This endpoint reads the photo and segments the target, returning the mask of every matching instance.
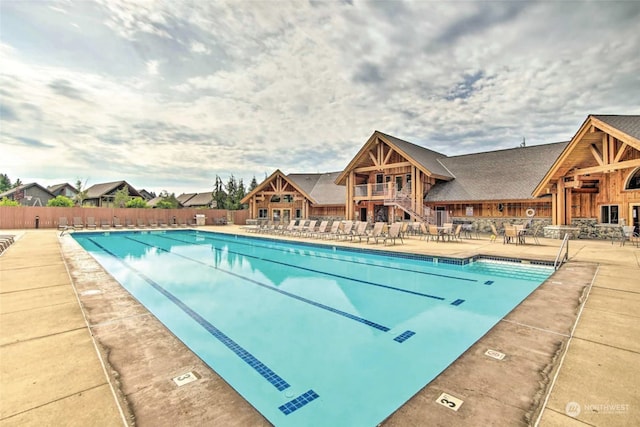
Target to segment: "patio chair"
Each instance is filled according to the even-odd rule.
[[[68,221],[66,217],[60,217],[58,223],[58,229],[63,231],[70,227],[69,226]]]
[[[361,242],[364,237],[367,237],[367,233],[366,231],[368,224],[366,221],[361,221],[356,224],[356,225],[355,229],[354,229],[349,237],[352,241],[356,238]]]
[[[519,241],[518,234],[518,230],[513,226],[505,226],[503,237],[503,243],[505,244],[513,242],[517,245]]]
[[[331,226],[330,230],[324,233],[318,233],[318,237],[321,238],[327,238],[325,239],[333,238],[337,238],[337,236],[340,232],[341,222],[342,221],[334,220]]]
[[[87,223],[86,228],[95,230],[97,226],[94,217],[87,217]]]
[[[384,228],[386,224],[383,222],[376,222],[371,232],[367,236],[367,243],[368,245],[370,239],[373,239],[376,244],[378,243],[379,239],[384,238]],[[402,236],[402,225],[400,229],[400,233]],[[406,224],[408,223],[403,223]]]
[[[495,224],[491,223],[490,225],[492,234],[491,239],[492,242],[496,240],[498,236],[499,236],[502,234],[497,231]]]
[[[84,225],[81,217],[74,217],[73,220],[73,226],[74,230],[82,230],[84,227]]]
[[[455,228],[451,233],[450,236],[450,240],[452,239],[454,240],[461,241],[462,239],[461,235],[462,231],[462,224],[458,224]]]
[[[404,243],[401,235],[400,234],[401,227],[401,223],[397,222],[391,225],[382,243],[386,245],[387,240],[388,241],[392,241],[395,246],[396,240],[396,239],[400,239],[402,243]]]
[[[343,226],[341,230],[339,227],[336,237],[339,241],[343,236],[345,239],[351,235],[353,228],[354,223],[350,220],[348,220],[343,223]]]
[[[320,235],[327,232],[328,224],[328,220],[322,220],[317,230],[312,231],[309,235],[311,237],[316,237],[316,238]]]
[[[638,233],[634,233],[635,227],[632,225],[628,226],[623,226],[622,229],[620,240],[620,246],[624,246],[627,240],[628,241],[633,241],[638,237]]]

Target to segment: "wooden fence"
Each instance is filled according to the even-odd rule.
[[[69,225],[73,223],[74,218],[79,218],[85,226],[91,216],[99,226],[103,219],[113,225],[114,218],[118,218],[121,224],[125,226],[127,219],[136,224],[139,218],[147,225],[149,220],[162,221],[168,224],[185,222],[189,224],[193,223],[196,215],[205,215],[205,225],[219,225],[225,222],[244,225],[249,215],[248,210],[233,211],[212,209],[166,209],[132,208],[54,207],[0,206],[0,229],[23,229],[46,228],[57,228],[61,218],[66,217]]]

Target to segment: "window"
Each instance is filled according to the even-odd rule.
[[[287,194],[283,196],[283,201],[287,203],[292,203],[294,199],[294,196],[289,194]]]
[[[261,219],[267,219],[268,215],[268,213],[267,209],[259,209],[258,212],[258,218]]]
[[[272,220],[275,221],[280,221],[281,217],[281,210],[279,209],[273,209],[272,212]]]
[[[402,190],[403,182],[403,177],[401,176],[396,176],[395,179],[396,186],[396,190],[398,191]]]
[[[601,222],[607,224],[618,224],[619,222],[618,218],[618,213],[619,205],[602,205],[601,208]]]
[[[634,172],[636,173],[633,173],[628,181],[626,188],[627,190],[640,189],[640,168],[639,168]]]
[[[278,195],[273,195],[270,200],[273,204],[274,203],[280,202],[280,196]]]
[[[411,188],[412,177],[411,174],[406,174],[406,186],[409,188]]]
[[[302,217],[301,213],[301,209],[296,209],[295,212],[295,219],[300,219]]]

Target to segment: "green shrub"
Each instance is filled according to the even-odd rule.
[[[72,207],[75,205],[74,204],[73,200],[67,197],[62,195],[59,195],[54,198],[49,200],[47,204],[48,207]]]
[[[18,206],[20,205],[19,202],[12,200],[8,199],[5,195],[0,201],[0,206]]]
[[[146,201],[140,197],[136,197],[126,202],[125,207],[128,208],[146,208],[148,207]]]

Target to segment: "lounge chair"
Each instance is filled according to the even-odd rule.
[[[112,226],[111,225],[109,221],[105,219],[101,219],[100,224],[101,224],[101,228],[106,229],[108,229]]]
[[[332,238],[336,238],[340,231],[341,223],[340,221],[336,220],[334,220],[331,226],[330,230],[324,233],[317,233],[317,237],[320,238],[325,238],[327,239]]]
[[[322,234],[327,232],[328,224],[328,220],[322,220],[317,230],[313,230],[309,235],[311,237],[318,237]]]
[[[123,227],[118,217],[114,217],[113,220],[113,227],[117,229],[121,229]]]
[[[400,222],[396,222],[391,225],[382,243],[386,245],[387,241],[392,241],[395,246],[396,240],[396,239],[400,239],[402,243],[404,243],[402,237],[400,233],[401,228],[401,224]]]
[[[384,229],[385,223],[383,222],[376,222],[371,232],[367,236],[367,242],[368,244],[370,239],[374,240],[376,244],[377,244],[380,238],[384,238]]]
[[[128,229],[133,229],[135,226],[134,222],[131,219],[127,218],[125,220],[125,224]]]
[[[338,229],[338,231],[336,235],[336,237],[338,240],[343,237],[345,238],[345,239],[351,235],[353,227],[353,221],[349,220],[348,220],[343,223],[343,227],[340,229]]]
[[[157,220],[153,219],[148,219],[148,223],[149,227],[153,228],[157,228],[158,227],[158,223]]]
[[[274,230],[275,233],[280,234],[285,234],[293,232],[296,226],[296,220],[290,220],[289,224],[285,227],[280,229]]]
[[[96,225],[95,218],[93,217],[87,217],[87,221],[86,228],[95,230],[96,229]]]
[[[69,227],[68,221],[66,217],[60,217],[58,223],[58,229],[63,231],[68,229]]]
[[[187,223],[187,219],[185,218],[181,218],[179,222],[179,226],[183,228],[186,228],[188,226]]]
[[[450,235],[450,239],[461,241],[462,240],[461,236],[462,228],[462,224],[458,224]]]
[[[161,219],[160,219],[158,223],[161,228],[167,228],[168,226],[168,225],[166,221],[167,220]]]
[[[6,250],[9,246],[15,242],[15,237],[12,235],[0,235],[0,253],[1,253]]]
[[[363,238],[367,237],[368,235],[366,231],[368,224],[366,221],[361,221],[356,223],[355,228],[352,232],[350,238],[353,241],[356,237],[361,242]]]
[[[73,220],[73,226],[74,230],[82,230],[84,227],[83,222],[81,217],[74,217]]]
[[[138,218],[136,222],[137,226],[137,228],[145,228],[146,226],[143,219],[139,218]]]

